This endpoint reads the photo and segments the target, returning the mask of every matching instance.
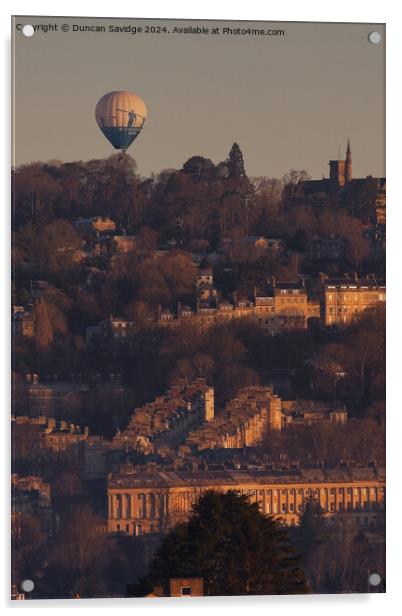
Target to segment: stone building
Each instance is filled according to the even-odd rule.
[[[229,255],[233,258],[248,258],[253,256],[257,257],[266,252],[269,246],[267,238],[260,236],[245,236],[237,238],[223,238],[218,242],[217,251],[220,253]]]
[[[104,440],[102,436],[96,435],[89,436],[79,442],[79,459],[80,473],[85,480],[90,480],[104,478],[107,474],[108,456],[113,449],[113,445],[110,441]]]
[[[306,329],[311,318],[320,319],[320,305],[317,299],[309,299],[303,279],[293,282],[277,282],[273,276],[262,289],[254,289],[254,296],[252,300],[246,297],[238,297],[236,292],[229,299],[220,299],[217,291],[211,284],[206,282],[197,289],[197,304],[195,310],[179,305],[176,314],[168,309],[159,309],[156,318],[157,324],[164,327],[175,328],[185,323],[191,323],[202,331],[218,324],[229,322],[234,319],[249,318],[261,326],[264,333],[268,335],[276,335],[284,331],[297,328]]]
[[[88,391],[88,385],[79,382],[67,381],[59,381],[57,375],[49,376],[45,381],[40,382],[38,374],[28,374],[26,377],[26,386],[28,393],[29,416],[34,417],[44,416],[49,417],[67,417],[81,407],[83,394]]]
[[[302,278],[295,282],[277,282],[275,277],[271,277],[264,288],[255,290],[255,316],[266,334],[270,335],[274,335],[286,330],[297,329],[306,329],[308,325],[309,320],[313,318],[320,319],[320,306],[318,301],[309,298]]]
[[[136,250],[138,246],[138,240],[137,236],[129,235],[114,235],[111,241],[112,249],[119,253],[127,253],[132,252]]]
[[[339,405],[340,406],[329,405],[321,402],[309,400],[288,400],[282,402],[282,427],[288,427],[309,426],[317,423],[328,422],[343,424],[348,421],[348,413],[346,407]]]
[[[62,453],[74,449],[75,454],[78,462],[78,447],[79,443],[87,439],[89,434],[88,428],[81,429],[79,426],[66,422],[68,421],[61,420],[45,428],[41,436],[42,446],[43,448],[51,450],[56,453]]]
[[[13,306],[12,321],[12,333],[15,343],[25,338],[33,338],[35,329],[35,317],[33,311],[27,309],[22,306]]]
[[[386,302],[386,288],[384,282],[377,279],[374,275],[370,275],[365,278],[359,278],[356,274],[352,276],[346,276],[342,278],[328,278],[322,274],[319,291],[322,307],[322,320],[324,325],[328,327],[338,326],[346,326],[360,313],[368,308]]]
[[[85,330],[85,338],[87,347],[94,349],[106,346],[113,348],[117,348],[129,345],[131,336],[133,335],[136,326],[135,322],[121,317],[110,315],[110,317],[101,321],[97,325],[91,326],[87,326]]]
[[[209,285],[213,285],[213,269],[211,268],[199,268],[197,272],[196,278],[196,282],[195,282],[197,289],[202,287],[207,284]]]
[[[267,431],[281,429],[281,400],[273,392],[272,388],[266,387],[253,386],[241,390],[234,399],[229,402],[224,410],[219,413],[213,420],[190,433],[186,441],[186,447],[197,450],[220,448],[239,448],[245,446],[255,446],[260,444]]]
[[[316,236],[312,237],[307,246],[307,252],[309,260],[313,263],[319,261],[344,260],[346,257],[348,246],[348,240],[343,237],[336,236],[332,234],[329,236]]]
[[[85,234],[94,234],[99,233],[112,232],[116,230],[116,224],[111,218],[98,216],[97,217],[87,218],[80,218],[74,221],[74,226],[77,232]]]
[[[314,498],[320,503],[326,517],[338,521],[346,527],[376,528],[384,523],[385,486],[385,469],[373,467],[343,467],[334,469],[314,468],[300,468],[253,470],[184,471],[158,470],[147,473],[115,474],[108,476],[108,529],[109,533],[122,532],[131,535],[166,532],[179,521],[188,519],[192,506],[205,491],[212,490],[223,492],[234,490],[246,495],[251,503],[257,503],[262,514],[278,516],[286,525],[296,525],[307,499]]]
[[[53,532],[53,522],[51,498],[51,487],[49,483],[44,483],[41,477],[33,476],[20,476],[14,473],[11,478],[12,496],[11,506],[12,520],[12,529],[13,537],[18,541],[21,534],[24,513],[30,515],[38,519],[42,529],[48,537],[51,537]]]
[[[371,200],[374,214],[377,224],[385,225],[386,215],[386,179],[369,176],[365,178],[354,178],[352,171],[352,154],[349,139],[348,139],[345,159],[331,160],[329,162],[330,171],[328,179],[324,177],[319,180],[305,180],[298,183],[294,195],[295,201],[303,201],[303,199],[313,196],[334,197],[343,197],[358,198],[363,194],[365,198]]]
[[[152,402],[135,410],[126,429],[116,437],[115,441],[132,447],[144,453],[155,453],[163,449],[174,449],[184,442],[189,432],[205,422],[210,422],[214,416],[214,390],[206,384],[205,379],[197,379],[190,381],[181,378],[163,395],[158,397]]]
[[[166,590],[163,586],[154,586],[152,592],[144,596],[151,598],[158,597],[185,597],[204,596],[204,579],[200,577],[198,578],[171,578],[169,581],[169,586]]]

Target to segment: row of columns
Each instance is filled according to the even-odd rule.
[[[246,494],[251,502],[257,502],[262,512],[267,514],[298,513],[309,496],[316,498],[325,512],[365,509],[366,504],[380,503],[384,501],[383,488],[368,486],[359,487],[353,486],[344,487],[306,488],[290,488],[252,489],[240,490],[241,493]],[[169,492],[129,493],[122,492],[109,494],[109,519],[134,519],[161,520],[170,512],[175,511],[185,513],[189,512],[192,504],[197,500],[198,492],[194,490],[174,490]]]
[[[310,495],[316,498],[324,511],[328,512],[335,511],[343,511],[360,509],[364,509],[366,504],[381,503],[383,500],[383,496],[380,492],[380,488],[374,487],[355,487],[350,486],[338,488],[280,488],[260,491],[262,498],[259,499],[260,507],[264,513],[298,513],[302,508],[305,501]]]
[[[109,514],[109,518],[116,519],[152,519],[163,518],[168,510],[168,495],[164,493],[123,493],[117,493],[109,494],[109,501],[108,506]]]

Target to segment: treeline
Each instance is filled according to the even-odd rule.
[[[137,173],[135,160],[128,156],[115,155],[105,159],[64,163],[58,161],[38,162],[21,166],[13,171],[13,228],[16,232],[28,224],[41,227],[59,219],[73,222],[77,217],[110,216],[129,234],[135,234],[145,225],[158,232],[160,240],[175,239],[180,245],[188,247],[193,241],[196,245],[214,248],[221,237],[260,234],[272,237],[284,237],[297,244],[303,241],[301,230],[308,235],[318,232],[338,232],[336,226],[339,221],[327,219],[327,214],[335,211],[343,214],[342,230],[347,230],[351,217],[364,223],[375,219],[373,195],[376,187],[368,185],[352,196],[331,198],[323,194],[295,200],[295,189],[299,181],[309,178],[306,172],[293,170],[280,179],[264,177],[250,178],[246,175],[242,153],[236,142],[232,147],[226,160],[215,164],[209,159],[193,155],[179,170],[168,169],[144,179]]]

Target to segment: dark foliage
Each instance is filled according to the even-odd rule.
[[[163,586],[167,592],[170,577],[202,577],[204,581],[204,592],[208,595],[296,594],[308,592],[305,577],[298,557],[290,542],[287,530],[272,518],[266,517],[259,512],[258,505],[249,503],[246,496],[231,491],[225,494],[208,491],[198,502],[188,523],[177,525],[168,535],[157,552],[150,566],[147,576],[135,586],[129,587],[128,594],[132,596],[142,596],[154,586]]]

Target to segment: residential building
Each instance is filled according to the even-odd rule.
[[[27,374],[26,379],[26,386],[28,394],[28,410],[31,417],[38,417],[40,416],[62,418],[67,417],[72,413],[80,408],[82,404],[83,394],[88,391],[88,385],[78,381],[59,381],[57,375],[50,376],[49,374],[45,381],[40,382],[38,374]]]
[[[13,537],[18,541],[21,536],[23,517],[26,514],[38,518],[42,529],[48,537],[51,537],[53,532],[53,526],[51,498],[51,487],[49,483],[45,483],[41,477],[33,476],[21,476],[17,474],[13,474],[11,478],[12,496],[11,510],[12,514],[12,529]]]
[[[184,442],[189,432],[204,422],[210,422],[214,416],[214,390],[206,384],[205,379],[197,379],[190,381],[180,378],[163,396],[159,396],[152,402],[135,410],[126,429],[115,438],[116,443],[129,446],[144,453],[155,453],[164,449],[174,449]]]
[[[74,226],[77,231],[84,234],[88,233],[93,234],[99,233],[112,232],[116,230],[116,224],[111,218],[98,216],[97,217],[87,218],[80,218],[74,221]]]
[[[339,405],[330,405],[320,402],[309,400],[288,400],[282,402],[282,426],[287,427],[308,426],[316,424],[318,422],[332,422],[342,424],[348,422],[348,413],[346,407]]]
[[[275,395],[271,387],[252,386],[239,391],[236,397],[228,403],[226,407],[210,422],[202,425],[190,433],[185,444],[191,450],[198,450],[218,448],[237,448],[245,446],[256,446],[260,443],[267,432],[281,429],[281,400]]]
[[[22,306],[13,306],[12,321],[12,334],[14,338],[15,342],[17,342],[25,338],[31,339],[34,335],[35,323],[35,317],[33,311],[26,308]]]
[[[346,527],[369,528],[381,527],[384,523],[385,487],[385,469],[374,467],[343,466],[339,468],[299,468],[251,470],[232,470],[174,471],[161,469],[146,473],[123,473],[111,474],[108,479],[108,531],[112,533],[121,532],[131,535],[166,532],[179,521],[188,519],[192,506],[206,490],[224,492],[234,490],[247,496],[251,503],[257,503],[261,512],[266,515],[275,515],[286,525],[296,525],[308,499],[315,498],[320,504],[329,523],[338,522]]]
[[[376,278],[374,275],[370,275],[365,278],[359,278],[356,274],[352,276],[346,276],[342,278],[329,278],[322,274],[319,291],[322,307],[322,320],[324,325],[328,327],[345,327],[360,313],[368,308],[378,305],[386,301],[386,291],[385,282]]]
[[[307,251],[308,257],[311,262],[322,261],[340,261],[345,260],[348,246],[348,240],[342,237],[332,234],[328,237],[320,237],[316,235],[308,242]]]

